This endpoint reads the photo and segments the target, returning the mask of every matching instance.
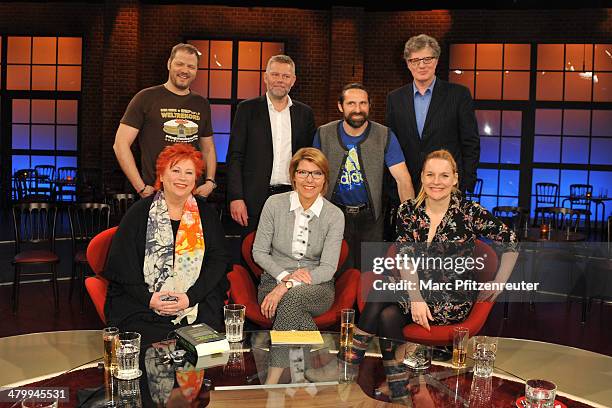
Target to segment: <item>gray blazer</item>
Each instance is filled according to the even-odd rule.
[[[290,192],[270,196],[264,205],[261,215],[252,251],[255,262],[267,273],[275,278],[283,271],[292,272],[298,268],[298,260],[292,256],[292,243],[295,217],[294,212],[290,211]],[[331,280],[337,268],[342,243],[344,228],[344,215],[341,210],[323,197],[323,207],[319,217],[314,217],[309,224],[309,235],[307,251],[299,262],[299,267],[303,267],[309,270],[312,278],[312,284],[317,284]]]

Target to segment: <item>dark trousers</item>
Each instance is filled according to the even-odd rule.
[[[376,220],[371,209],[366,209],[356,214],[343,210],[345,217],[345,223],[344,238],[347,242],[350,249],[348,258],[344,265],[344,269],[349,268],[353,268],[361,269],[361,242],[383,242],[384,217],[380,216]]]
[[[251,232],[256,231],[260,217],[260,213],[248,213],[248,225],[242,228],[241,235],[242,239]],[[273,195],[287,192],[292,190],[292,185],[277,185],[275,186],[269,186],[266,199]]]

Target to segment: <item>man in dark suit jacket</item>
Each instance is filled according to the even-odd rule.
[[[259,217],[265,202],[270,195],[288,191],[292,189],[288,172],[290,159],[299,148],[311,146],[315,131],[314,114],[309,106],[291,99],[288,94],[295,81],[295,64],[289,56],[278,55],[270,58],[264,75],[267,91],[265,95],[243,101],[238,105],[232,126],[228,151],[227,192],[231,216],[239,224],[245,228],[245,234],[256,229]]]
[[[458,164],[460,187],[461,191],[472,191],[476,180],[476,171],[479,160],[480,148],[478,129],[473,107],[473,103],[469,90],[461,85],[445,82],[434,75],[440,53],[440,48],[435,38],[422,34],[411,38],[405,43],[404,56],[408,67],[415,81],[388,94],[387,102],[386,123],[396,135],[402,148],[417,194],[421,185],[420,177],[424,159],[428,153],[440,149],[446,149],[452,154]]]

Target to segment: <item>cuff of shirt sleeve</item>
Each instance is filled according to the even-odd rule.
[[[277,275],[276,279],[278,283],[281,283],[284,278],[291,274],[287,271],[283,271]]]

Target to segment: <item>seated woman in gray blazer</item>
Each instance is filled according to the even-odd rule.
[[[334,300],[335,291],[333,277],[337,267],[343,238],[344,218],[343,212],[323,197],[329,184],[329,168],[327,159],[320,150],[313,148],[302,148],[291,158],[289,174],[294,191],[270,196],[263,207],[253,247],[253,259],[264,269],[258,289],[258,301],[263,315],[274,320],[273,330],[317,330],[313,317],[324,313],[330,308]],[[286,359],[271,362],[272,367],[286,367]],[[274,370],[269,370],[267,382],[277,382],[270,378]]]

